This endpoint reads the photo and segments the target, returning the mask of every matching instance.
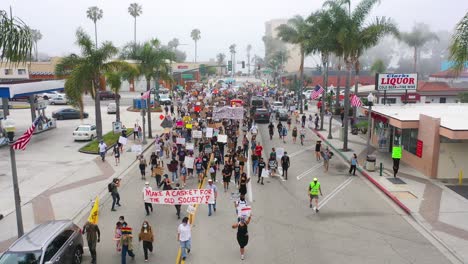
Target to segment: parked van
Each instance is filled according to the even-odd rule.
[[[116,113],[116,109],[117,109],[116,103],[109,103],[107,107],[107,113],[110,114],[114,114]]]

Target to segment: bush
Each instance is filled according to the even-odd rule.
[[[103,137],[104,142],[108,147],[108,149],[112,148],[115,144],[117,144],[118,140],[121,135],[121,133],[115,133],[115,135],[113,131],[106,133]],[[79,151],[83,153],[92,154],[99,154],[99,147],[98,149],[99,141],[96,139],[93,140],[80,149]],[[133,134],[133,129],[131,128],[127,128],[127,135],[129,135]]]

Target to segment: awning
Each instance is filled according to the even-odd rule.
[[[16,96],[25,96],[37,94],[47,92],[62,90],[64,89],[65,80],[53,80],[49,81],[42,81],[32,82],[13,84],[6,84],[4,85],[0,84],[0,98],[12,98]]]

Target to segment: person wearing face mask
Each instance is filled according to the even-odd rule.
[[[148,262],[148,249],[152,254],[153,250],[154,235],[152,229],[152,228],[147,221],[144,221],[142,225],[141,230],[139,234],[139,241],[142,241],[143,248],[144,254],[145,262]]]

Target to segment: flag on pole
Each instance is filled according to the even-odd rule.
[[[141,97],[142,99],[146,99],[150,98],[150,91],[146,91],[146,93],[145,91]]]
[[[96,225],[98,224],[99,216],[99,197],[97,196],[95,200],[94,204],[92,208],[89,216],[88,219],[89,222]]]
[[[354,107],[359,107],[363,105],[363,104],[360,99],[357,95],[353,94],[351,97],[351,106]]]
[[[311,99],[316,99],[320,97],[320,96],[324,91],[324,90],[320,85],[316,85],[316,86],[313,91],[311,95]]]
[[[22,136],[18,138],[12,146],[13,149],[17,150],[22,149],[20,150],[25,150],[26,146],[29,142],[31,138],[36,127],[40,120],[40,117],[37,117],[33,122],[31,126],[28,129]]]

